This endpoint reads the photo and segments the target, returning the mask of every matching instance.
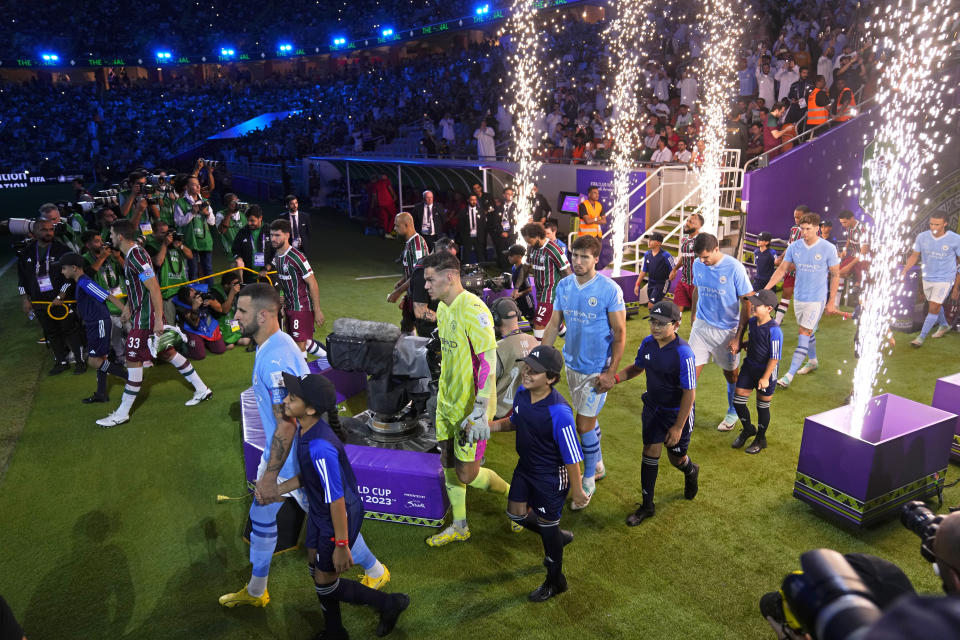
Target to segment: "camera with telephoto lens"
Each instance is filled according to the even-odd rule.
[[[0,234],[6,234],[20,236],[27,236],[33,234],[36,222],[36,219],[26,218],[11,218],[5,221],[0,221]],[[54,229],[55,233],[64,223],[62,220],[54,224]]]
[[[943,520],[943,516],[935,514],[921,501],[911,501],[904,505],[901,515],[901,522],[905,528],[919,536],[921,540],[921,554],[924,559],[932,563],[936,562],[936,557],[933,550],[933,543],[940,524]]]
[[[100,190],[95,193],[99,197],[109,198],[110,197],[118,197],[119,192],[115,187],[110,189]]]
[[[147,184],[149,185],[157,187],[164,184],[168,180],[168,176],[161,175],[157,174],[149,174],[146,176]]]
[[[115,196],[95,196],[92,200],[95,206],[105,206],[118,205],[120,200]]]
[[[183,234],[177,231],[171,230],[167,233],[172,239],[173,242],[183,242],[184,238]]]
[[[85,201],[73,202],[59,201],[55,203],[62,214],[73,213],[77,213],[82,214],[91,212],[99,205],[94,201]]]
[[[219,161],[204,159],[204,165],[212,169],[217,167],[221,162],[222,161]]]
[[[237,202],[238,212],[242,214],[246,214],[250,206],[250,203],[244,202]]]
[[[830,549],[814,549],[800,555],[801,571],[795,571],[784,578],[780,590],[765,594],[760,601],[761,614],[772,624],[776,624],[780,637],[801,638],[806,633],[816,640],[856,640],[882,616],[871,589],[842,554]]]
[[[462,265],[461,274],[461,283],[464,288],[474,294],[482,298],[484,288],[489,289],[494,292],[498,292],[512,288],[512,278],[510,273],[503,273],[493,278],[487,277],[481,266],[477,264],[471,263]]]

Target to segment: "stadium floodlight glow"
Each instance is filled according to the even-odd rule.
[[[41,55],[42,60],[46,62],[55,62],[59,61],[59,56],[56,54],[49,53],[45,53]]]
[[[292,52],[293,48],[292,44],[283,43],[278,46],[278,51],[282,54],[286,54]]]
[[[226,57],[231,57],[235,55],[235,50],[231,48],[221,48],[220,53],[221,56]]]
[[[481,16],[489,13],[489,4],[483,4],[485,5],[478,6],[475,10],[476,15],[480,15]]]
[[[395,31],[391,28],[387,28],[382,31],[382,36],[385,37],[389,37],[393,36],[394,32]]]
[[[342,37],[338,37],[333,40],[333,45],[336,46],[340,46],[345,45],[346,41],[346,38]]]
[[[171,60],[172,56],[170,52],[163,51],[159,51],[155,54],[157,60],[162,62]]]

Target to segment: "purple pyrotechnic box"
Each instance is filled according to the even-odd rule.
[[[932,407],[955,414],[960,416],[960,372],[937,380],[933,397]],[[958,420],[951,447],[951,457],[955,462],[960,462],[960,420]]]
[[[942,490],[957,419],[957,415],[891,394],[882,394],[871,399],[862,432],[858,435],[848,433],[850,409],[849,404],[805,419],[794,490],[795,497],[810,504],[815,510],[848,525],[865,527],[898,515],[903,504],[912,500],[922,500],[938,494]]]
[[[445,489],[439,454],[364,446],[346,445],[346,451],[358,481],[360,494],[364,502],[367,518],[427,526],[439,526],[443,521],[449,505]]]

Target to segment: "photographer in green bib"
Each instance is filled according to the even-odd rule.
[[[249,203],[241,203],[237,195],[229,192],[223,199],[225,208],[216,213],[215,221],[220,237],[221,244],[225,253],[229,257],[233,256],[232,248],[235,238],[246,222],[246,214],[249,207]]]
[[[119,249],[103,241],[100,231],[96,230],[84,231],[81,237],[84,252],[82,256],[89,267],[85,270],[92,279],[112,296],[119,297],[126,294],[126,287],[124,277],[124,258]],[[111,347],[117,360],[122,363],[125,355],[125,345],[130,325],[128,320],[125,324],[121,317],[121,310],[108,300],[105,303],[110,314],[112,328],[111,333]]]
[[[174,213],[174,221],[183,237],[183,245],[191,250],[193,256],[188,258],[189,280],[212,274],[213,228],[215,224],[215,217],[209,202],[202,195],[199,179],[194,175],[179,175],[175,180],[174,184],[178,193],[182,194],[175,204]]]
[[[229,350],[234,345],[247,346],[252,344],[250,338],[243,337],[239,324],[235,318],[236,303],[242,284],[238,271],[231,271],[223,275],[220,279],[220,284],[210,286],[211,292],[216,296],[219,303],[219,309],[213,306],[214,316],[218,321],[223,339]]]
[[[152,220],[159,216],[159,207],[156,200],[147,194],[147,171],[139,169],[130,173],[125,181],[126,185],[118,194],[120,209],[120,216],[131,220],[142,236],[147,237],[153,233]]]
[[[157,272],[157,276],[163,299],[164,316],[167,323],[174,323],[176,316],[176,308],[172,299],[180,289],[178,285],[190,280],[188,265],[193,256],[192,250],[185,245],[184,238],[179,232],[170,228],[164,220],[157,220],[155,232],[146,238],[144,245],[150,255]]]

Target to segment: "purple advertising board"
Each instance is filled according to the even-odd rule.
[[[614,200],[613,185],[614,176],[612,171],[607,170],[578,168],[576,174],[577,190],[584,198],[589,187],[596,186],[599,190],[599,199],[605,212],[610,212]],[[628,241],[634,240],[642,234],[645,229],[646,219],[646,205],[638,207],[645,197],[646,186],[644,186],[631,195],[629,203],[630,210],[637,209],[630,218],[627,236]],[[607,265],[612,258],[612,245],[605,239],[600,264]],[[630,173],[630,184],[632,188],[642,183],[648,177],[645,172],[639,171]],[[602,228],[605,233],[613,221],[608,217],[607,224]]]
[[[773,159],[767,167],[745,173],[742,194],[746,215],[746,229],[748,233],[770,232],[774,237],[786,238],[793,223],[792,212],[797,205],[805,204],[824,219],[836,221],[841,210],[851,210],[859,220],[871,221],[870,212],[864,210],[865,157],[869,159],[873,155],[880,108],[875,108]],[[945,152],[937,156],[938,171],[927,171],[920,176],[921,192],[917,197],[918,211],[908,235],[912,236],[926,229],[930,214],[937,211],[947,216],[948,228],[960,229],[960,153]],[[937,135],[960,134],[960,120],[943,123]],[[960,103],[960,94],[954,99]]]

